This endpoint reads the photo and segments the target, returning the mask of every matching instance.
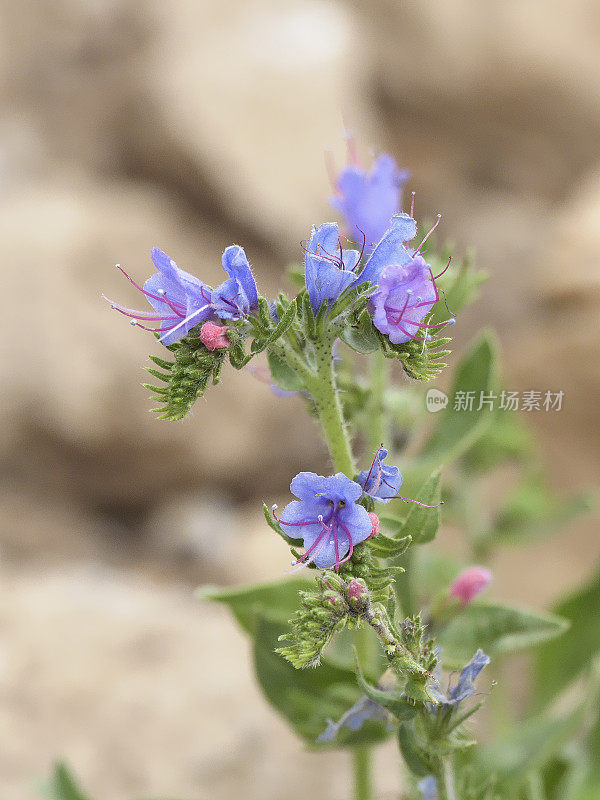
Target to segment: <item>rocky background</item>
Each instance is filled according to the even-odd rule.
[[[152,419],[142,371],[154,340],[108,311],[100,292],[135,306],[137,294],[111,266],[117,261],[139,280],[149,274],[149,248],[156,244],[209,283],[220,281],[220,252],[229,242],[244,244],[265,294],[276,289],[312,223],[331,218],[322,152],[332,146],[341,163],[344,123],[356,131],[365,147],[388,150],[411,171],[420,216],[443,211],[443,231],[462,248],[472,244],[491,275],[479,304],[460,317],[457,346],[489,320],[501,333],[509,387],[565,390],[562,413],[530,415],[558,491],[594,484],[599,476],[600,327],[600,8],[594,0],[494,2],[431,0],[427,3],[205,0],[136,3],[129,0],[0,0],[0,229],[3,305],[0,321],[0,795],[28,799],[56,756],[64,756],[99,799],[160,795],[217,800],[318,796],[325,799],[347,796],[346,756],[304,754],[280,720],[263,704],[248,669],[246,643],[223,612],[195,602],[191,589],[201,581],[230,582],[277,576],[287,567],[287,555],[260,522],[258,500],[284,497],[290,477],[300,468],[327,469],[326,452],[295,399],[281,400],[248,375],[229,373],[183,423],[169,424]],[[495,594],[542,605],[588,574],[599,549],[591,516],[551,544],[499,558]],[[385,747],[380,753],[382,797],[392,797],[397,776]]]

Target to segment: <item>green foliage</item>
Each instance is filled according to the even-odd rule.
[[[495,742],[480,749],[477,753],[473,762],[473,769],[482,781],[494,777],[497,789],[503,798],[517,798],[528,780],[528,776],[545,765],[582,726],[584,716],[580,707],[569,713],[559,717],[553,714],[547,714],[522,721],[512,727]]]
[[[291,726],[308,744],[313,745],[326,726],[327,719],[339,719],[358,699],[360,695],[354,672],[323,662],[318,669],[299,670],[275,652],[278,645],[281,628],[280,623],[260,616],[257,620],[253,644],[254,664],[258,681],[266,698]],[[337,746],[372,743],[388,736],[383,722],[370,722],[354,733],[345,728],[336,741]]]
[[[372,686],[365,678],[361,670],[358,658],[356,658],[356,666],[358,683],[363,692],[372,700],[388,710],[400,721],[412,719],[417,712],[417,704],[407,696],[407,694],[401,689],[396,689],[392,688],[385,690],[381,688]]]
[[[440,522],[441,482],[441,474],[439,470],[435,470],[424,483],[413,499],[418,502],[410,504],[410,510],[405,520],[401,521],[391,516],[382,517],[381,521],[390,529],[395,537],[410,536],[414,544],[424,544],[433,541],[439,528]],[[433,508],[424,508],[416,503],[421,503],[428,506],[437,506]]]
[[[491,418],[488,426],[469,449],[463,454],[461,463],[466,472],[470,474],[476,474],[488,471],[499,464],[506,461],[515,461],[524,462],[531,461],[534,453],[534,448],[532,436],[528,429],[522,423],[518,414],[512,411],[496,409],[488,412]]]
[[[196,591],[197,599],[221,603],[225,605],[230,609],[241,628],[247,633],[252,634],[256,614],[267,616],[272,620],[278,620],[285,625],[298,607],[298,593],[313,588],[313,581],[307,576],[293,578],[271,583],[253,584],[234,587],[221,587],[205,586]]]
[[[304,387],[304,382],[298,372],[293,370],[280,356],[269,350],[267,356],[269,366],[273,382],[281,389],[288,391],[301,391]]]
[[[455,315],[475,300],[478,294],[480,285],[487,279],[487,273],[476,268],[473,263],[473,255],[470,251],[463,259],[459,261],[453,257],[451,265],[447,272],[438,281],[441,297],[432,310],[432,323],[439,323],[448,319],[449,313]],[[428,256],[434,275],[442,271],[446,266],[450,251],[447,249],[438,256]]]
[[[562,637],[543,646],[537,654],[534,686],[536,703],[540,708],[563,690],[583,672],[591,666],[594,656],[600,652],[600,571],[587,585],[575,591],[555,607],[556,613],[570,622],[570,628]]]
[[[550,489],[539,470],[535,470],[522,478],[513,492],[499,509],[492,527],[491,535],[497,543],[509,543],[526,541],[542,536],[547,536],[577,516],[589,510],[591,503],[585,495],[575,495],[564,499],[557,497],[555,492]]]
[[[64,762],[56,762],[49,782],[43,789],[43,795],[50,800],[91,800],[90,796],[82,792],[72,774]]]
[[[487,603],[473,602],[454,617],[451,621],[440,633],[438,638],[443,648],[444,662],[453,666],[462,665],[479,648],[492,657],[497,654],[531,648],[565,633],[570,623],[564,618],[552,614],[503,606]]]
[[[493,415],[486,406],[478,410],[480,392],[489,393],[495,388],[496,374],[497,344],[496,337],[489,331],[485,331],[474,343],[458,365],[449,395],[449,402],[445,409],[437,415],[437,424],[421,450],[417,461],[428,464],[430,468],[451,462],[467,451],[477,440],[493,421]],[[468,392],[472,391],[476,400],[471,411],[455,410],[453,399],[458,391]]]

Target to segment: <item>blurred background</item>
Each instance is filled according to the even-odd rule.
[[[327,454],[298,399],[277,399],[265,384],[231,370],[182,423],[160,422],[147,412],[152,405],[142,384],[148,353],[160,352],[152,337],[111,313],[99,294],[139,307],[140,297],[113,266],[118,261],[138,281],[150,275],[149,249],[158,244],[182,266],[212,284],[220,283],[220,253],[230,242],[244,245],[264,295],[276,291],[312,224],[334,218],[322,153],[330,147],[342,165],[344,127],[354,130],[367,163],[371,151],[389,151],[410,173],[418,217],[443,213],[442,232],[461,252],[471,245],[490,276],[479,302],[460,317],[452,360],[480,326],[492,323],[502,339],[507,388],[565,391],[561,413],[529,413],[557,492],[595,484],[599,476],[600,326],[600,6],[593,0],[508,1],[438,0],[422,3],[297,0],[173,0],[169,3],[122,0],[0,0],[0,237],[2,252],[0,498],[0,794],[28,799],[56,756],[64,756],[97,797],[167,796],[217,800],[316,796],[333,799],[347,795],[347,755],[308,755],[261,699],[249,670],[247,644],[223,610],[198,604],[191,591],[200,582],[231,583],[283,575],[290,556],[261,521],[260,502],[285,501],[289,480],[299,469],[328,470]],[[496,564],[494,595],[542,607],[590,573],[600,548],[591,516],[545,545],[503,554]],[[398,776],[383,747],[381,787],[392,798]]]

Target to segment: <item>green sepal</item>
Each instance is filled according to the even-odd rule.
[[[400,361],[406,374],[415,380],[428,381],[440,373],[446,364],[443,360],[452,352],[445,347],[452,340],[447,337],[432,337],[430,341],[425,340],[427,329],[420,329],[415,335],[423,341],[412,339],[402,344],[394,344],[383,334],[373,327],[381,349],[387,358],[395,358]]]
[[[386,536],[380,532],[370,540],[370,548],[372,553],[378,557],[387,558],[399,556],[405,552],[411,544],[413,540],[412,536],[408,535],[400,538],[391,538]]]
[[[253,354],[259,353],[265,350],[271,344],[284,335],[293,323],[295,319],[297,311],[296,303],[290,302],[286,309],[278,324],[273,328],[269,329],[262,335],[257,336],[253,341],[251,345],[251,350]]]
[[[298,545],[300,539],[294,539],[286,534],[282,529],[279,524],[273,516],[267,505],[263,503],[263,513],[266,521],[270,528],[283,538],[283,539],[289,546]]]

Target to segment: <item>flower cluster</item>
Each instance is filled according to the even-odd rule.
[[[191,330],[201,323],[228,319],[235,320],[246,316],[258,307],[258,296],[255,280],[243,248],[233,245],[226,248],[222,257],[222,265],[229,278],[214,290],[194,276],[179,268],[174,260],[157,247],[152,248],[151,257],[157,272],[149,278],[142,287],[135,283],[121,267],[117,266],[136,288],[142,292],[155,312],[135,310],[110,301],[112,308],[131,318],[132,323],[160,335],[160,341],[165,345],[170,345],[189,334]],[[208,349],[227,346],[224,338],[217,339],[214,335],[214,328],[210,328],[205,335]],[[141,323],[154,323],[157,327],[149,327]],[[223,335],[227,331],[218,331]]]

